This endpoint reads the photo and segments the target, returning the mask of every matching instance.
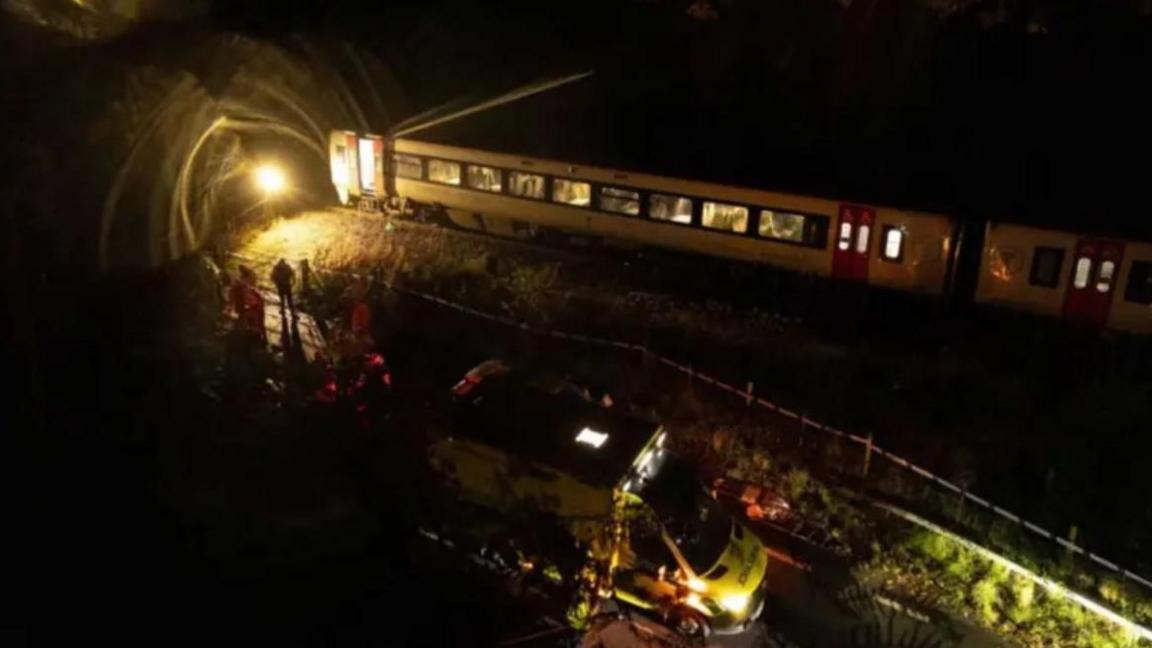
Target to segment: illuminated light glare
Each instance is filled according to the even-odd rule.
[[[1073,284],[1076,289],[1082,289],[1086,287],[1088,283],[1092,268],[1092,260],[1087,257],[1081,257],[1077,262],[1075,269]]]
[[[361,189],[370,193],[374,192],[375,188],[375,146],[373,140],[366,138],[360,138],[358,146],[358,165],[360,176]]]
[[[257,168],[255,176],[258,187],[268,194],[276,194],[283,190],[286,184],[286,180],[284,174],[277,166],[266,164]]]
[[[350,152],[346,146],[341,144],[334,147],[331,160],[331,170],[333,183],[337,188],[346,192],[349,184],[350,158],[349,158]]]
[[[857,253],[863,254],[867,252],[868,248],[870,233],[870,227],[866,224],[861,224],[858,228],[857,232],[858,236],[856,249]]]
[[[710,610],[705,606],[699,594],[693,592],[688,594],[684,599],[685,604],[706,614],[710,614]]]
[[[622,489],[624,492],[629,492],[633,485],[633,484],[632,480],[628,480],[623,484]]]
[[[886,258],[891,260],[898,259],[901,255],[903,239],[903,231],[899,229],[893,229],[888,231],[885,246],[884,254]]]
[[[731,594],[721,598],[719,602],[722,607],[733,613],[742,613],[747,606],[750,599],[746,594]]]
[[[656,447],[663,449],[667,434],[663,432],[657,437],[656,443]]]
[[[1104,261],[1100,267],[1097,288],[1098,292],[1104,293],[1108,291],[1110,287],[1115,268],[1115,263],[1112,261]]]
[[[692,591],[700,593],[707,591],[707,586],[705,582],[698,578],[693,577],[685,581],[685,585]]]
[[[578,443],[582,443],[598,449],[605,443],[609,435],[606,433],[599,432],[585,426],[578,434],[575,439]]]
[[[847,251],[851,245],[852,225],[851,223],[845,222],[841,224],[840,233],[838,243],[838,249],[842,251]]]
[[[646,473],[655,455],[654,450],[647,450],[640,458],[638,462],[639,470],[642,474]]]

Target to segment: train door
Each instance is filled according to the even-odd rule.
[[[359,197],[361,194],[359,186],[358,149],[357,136],[353,133],[346,133],[346,152],[345,157],[347,185],[348,193],[350,197]]]
[[[377,193],[376,189],[377,161],[380,154],[378,150],[377,143],[381,144],[380,150],[382,150],[382,142],[377,138],[364,137],[360,139],[358,151],[359,155],[358,163],[359,167],[359,181],[362,194],[368,196],[373,196]]]
[[[342,136],[338,139],[334,139],[331,148],[331,178],[333,185],[338,193],[341,203],[347,203],[349,195],[348,190],[349,177],[347,157],[349,153],[346,144],[346,139]]]
[[[846,205],[841,205],[839,220],[833,256],[832,277],[860,281],[867,281],[869,273],[869,258],[870,244],[875,223],[875,212],[871,209]]]
[[[1067,320],[1094,326],[1104,326],[1107,321],[1123,255],[1123,243],[1090,239],[1082,239],[1077,243],[1072,270],[1072,275],[1067,291],[1064,307],[1064,314]]]

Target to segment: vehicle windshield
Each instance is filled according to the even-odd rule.
[[[715,565],[729,544],[733,523],[730,517],[716,502],[702,494],[697,500],[694,513],[669,521],[667,529],[679,548],[688,564],[697,575],[702,575]]]
[[[660,464],[658,471],[642,482],[638,493],[658,514],[665,528],[694,572],[700,576],[717,563],[727,546],[732,532],[732,518],[704,490],[691,466],[676,456],[668,455]]]

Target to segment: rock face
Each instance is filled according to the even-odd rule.
[[[206,13],[210,8],[210,0],[87,0],[83,2],[66,0],[4,0],[2,7],[14,16],[27,22],[85,40],[99,40],[120,35],[141,21],[188,19]]]
[[[364,131],[388,126],[382,108],[401,113],[404,99],[379,60],[342,43],[331,45],[300,39],[287,45],[229,34],[152,27],[107,42],[51,50],[12,70],[13,94],[25,99],[0,107],[0,116],[17,136],[4,147],[5,168],[13,171],[0,181],[0,204],[10,208],[16,231],[42,248],[36,252],[45,264],[84,272],[116,272],[160,266],[200,247],[211,234],[232,220],[262,216],[262,194],[251,183],[252,170],[259,162],[274,161],[285,171],[291,186],[277,198],[283,208],[329,200],[327,133],[332,128],[353,128]],[[350,69],[366,69],[378,82],[369,89],[359,77],[348,79]]]

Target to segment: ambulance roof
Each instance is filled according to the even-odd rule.
[[[619,412],[585,400],[570,390],[551,392],[515,378],[502,377],[486,380],[482,391],[457,405],[454,429],[456,435],[472,439],[564,472],[587,484],[602,487],[615,487],[625,475],[643,448],[659,428],[658,424]]]

